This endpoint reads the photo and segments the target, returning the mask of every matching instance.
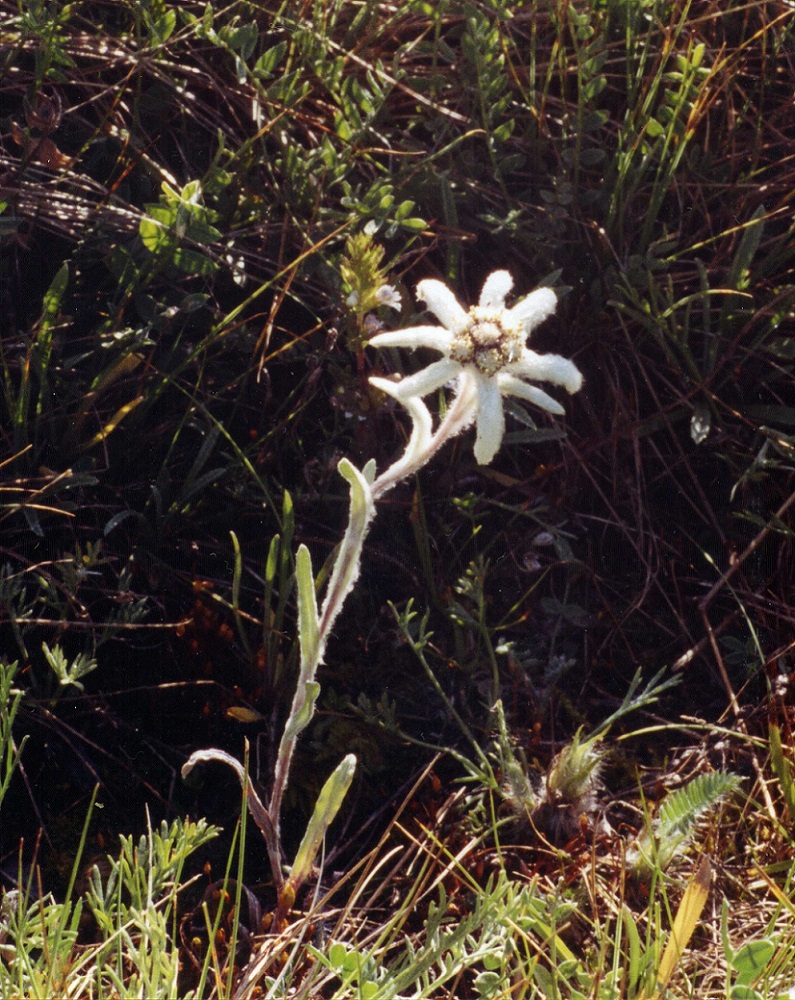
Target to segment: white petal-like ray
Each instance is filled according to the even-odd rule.
[[[454,331],[461,329],[466,325],[468,318],[467,313],[458,301],[453,292],[442,282],[435,279],[427,279],[420,282],[417,287],[417,298],[425,302],[426,306],[439,320],[446,329]]]
[[[521,323],[527,334],[556,311],[557,299],[554,291],[549,288],[538,288],[507,312],[512,321]]]
[[[413,422],[411,437],[404,456],[406,463],[411,464],[415,458],[427,450],[432,434],[432,420],[431,415],[427,407],[419,397],[410,397],[402,402],[408,410]]]
[[[500,447],[505,431],[505,420],[499,384],[496,379],[480,376],[477,383],[478,399],[477,426],[474,454],[478,463],[485,465],[490,463]]]
[[[532,386],[509,374],[503,372],[496,375],[502,395],[509,395],[521,398],[555,415],[565,415],[565,409],[558,401],[536,386]]]
[[[548,381],[554,384],[563,386],[570,394],[579,391],[583,383],[583,375],[573,362],[561,356],[553,354],[539,354],[525,348],[520,359],[506,368],[507,373],[526,379],[541,381]]]
[[[369,380],[372,385],[397,399],[408,411],[412,419],[412,432],[407,446],[401,459],[390,468],[392,479],[396,482],[403,478],[403,468],[410,468],[417,462],[421,461],[431,444],[432,430],[432,420],[430,412],[422,400],[416,396],[401,398],[397,392],[398,384],[379,377],[371,377]]]
[[[461,370],[461,365],[449,358],[442,358],[416,373],[403,379],[395,385],[395,390],[392,394],[398,399],[402,401],[412,396],[424,396],[443,386],[457,376]]]
[[[371,376],[368,380],[370,384],[379,390],[384,392],[402,403],[404,403],[400,396],[398,390],[401,383],[392,381],[388,379],[376,376]]]
[[[370,381],[375,387],[395,397],[408,411],[412,419],[412,432],[404,454],[375,480],[372,487],[372,497],[376,501],[402,480],[420,469],[428,460],[433,451],[432,418],[428,409],[419,397],[413,396],[403,399],[397,394],[398,384],[374,376]]]
[[[461,429],[470,426],[476,419],[478,403],[478,377],[473,369],[463,366],[455,384],[455,403],[460,402],[465,410],[469,411],[467,416],[462,419]]]
[[[453,334],[443,328],[425,325],[377,334],[369,340],[368,345],[375,347],[403,347],[413,349],[424,347],[446,353],[450,350]]]
[[[413,422],[413,428],[409,444],[406,450],[406,455],[415,453],[425,448],[430,440],[432,432],[432,419],[429,410],[419,397],[415,396],[402,398],[397,391],[399,384],[379,377],[371,377],[369,380],[372,385],[396,399],[409,411]]]
[[[499,270],[491,273],[485,281],[479,300],[480,308],[499,309],[504,308],[506,297],[513,286],[513,278],[507,270]]]

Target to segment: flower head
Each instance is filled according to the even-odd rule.
[[[400,292],[393,286],[388,284],[384,284],[376,291],[375,296],[378,304],[386,306],[396,311],[400,311],[402,304],[402,297]]]
[[[505,430],[502,396],[516,396],[558,416],[565,412],[558,402],[538,387],[528,384],[528,380],[550,382],[574,393],[582,387],[582,374],[573,362],[558,355],[537,353],[524,346],[528,335],[555,310],[556,294],[549,288],[537,289],[511,308],[506,308],[505,301],[514,281],[506,270],[492,272],[485,282],[478,304],[466,311],[445,283],[432,279],[419,282],[416,294],[441,323],[441,327],[426,325],[376,335],[368,342],[375,347],[426,347],[440,352],[444,357],[393,386],[390,393],[404,403],[413,398],[423,396],[456,379],[458,395],[471,395],[473,400],[471,419],[476,423],[475,458],[482,464],[489,464],[499,449]]]

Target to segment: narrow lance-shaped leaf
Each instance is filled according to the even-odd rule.
[[[301,658],[300,677],[305,682],[312,679],[320,659],[318,612],[310,552],[305,545],[300,545],[296,555],[296,576],[298,592],[298,623]]]
[[[289,879],[294,888],[298,889],[310,875],[319,849],[326,832],[338,813],[353,779],[357,762],[355,755],[349,753],[340,763],[325,783],[320,793],[310,820],[292,866]]]
[[[80,451],[87,451],[101,443],[113,433],[121,422],[139,405],[146,399],[143,395],[139,395],[129,402],[120,407],[113,415],[109,421],[88,441],[80,445]]]
[[[296,579],[298,595],[298,621],[300,654],[300,666],[296,689],[277,753],[273,787],[269,804],[278,836],[281,801],[289,772],[297,738],[311,720],[320,688],[319,684],[314,680],[316,671],[322,657],[322,643],[319,623],[314,580],[310,553],[305,545],[300,545],[296,554]]]
[[[273,536],[270,544],[266,561],[265,578],[267,586],[272,588],[276,575],[280,543],[280,536],[277,534]]]
[[[287,721],[279,752],[279,760],[283,752],[282,748],[293,743],[297,737],[307,726],[311,720],[314,713],[315,704],[320,691],[320,684],[315,681],[303,682],[299,680],[299,684],[288,721]]]
[[[61,304],[69,279],[69,267],[65,262],[58,271],[44,296],[43,303],[43,312],[38,324],[33,354],[33,358],[40,381],[39,397],[37,405],[37,413],[41,414],[44,410],[49,392],[49,369],[55,325]]]
[[[181,774],[183,779],[187,778],[197,764],[205,762],[214,761],[226,764],[232,768],[237,775],[245,795],[247,806],[255,822],[269,845],[273,836],[273,826],[269,815],[240,762],[225,751],[219,749],[211,748],[205,750],[194,752],[182,767]]]
[[[319,686],[314,679],[321,657],[319,622],[313,573],[310,554],[306,545],[300,545],[296,554],[296,579],[298,595],[298,623],[300,654],[299,676],[290,712],[280,746],[278,760],[282,760],[283,754],[291,755],[293,742],[298,735],[311,721],[316,700],[319,693]]]

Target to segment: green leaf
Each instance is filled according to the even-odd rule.
[[[176,9],[170,9],[155,21],[152,26],[154,35],[156,36],[156,40],[162,44],[166,42],[172,34],[176,25],[177,17]]]
[[[202,185],[200,179],[195,179],[186,183],[182,188],[179,194],[180,201],[192,203],[198,203],[202,192]],[[172,191],[167,184],[163,183],[164,190]]]
[[[290,546],[292,541],[295,522],[294,506],[291,495],[286,489],[284,492],[282,508],[282,533],[285,546]]]
[[[673,837],[689,834],[700,818],[706,813],[717,806],[726,795],[730,794],[739,787],[741,780],[737,775],[722,771],[716,771],[711,773],[699,775],[682,787],[671,793],[663,803],[660,809],[659,820],[660,835],[664,837]]]
[[[497,952],[489,952],[484,955],[482,960],[485,969],[493,971],[502,968],[504,961],[504,956]]]
[[[173,258],[173,262],[179,269],[188,274],[199,275],[206,277],[211,276],[217,269],[217,264],[205,255],[198,252],[179,247],[174,250]]]
[[[139,223],[139,234],[144,245],[149,252],[154,254],[170,242],[170,235],[163,225],[146,215]]]
[[[203,29],[211,39],[216,36],[213,27],[214,17],[214,13],[212,5],[208,0],[205,6],[203,14]]]
[[[312,679],[304,682],[303,696],[299,704],[297,697],[294,703],[294,710],[291,714],[285,727],[283,742],[294,739],[304,730],[311,720],[314,713],[315,705],[320,692],[320,684]],[[300,682],[296,693],[300,692]]]
[[[504,977],[496,972],[492,971],[485,971],[478,974],[473,982],[478,995],[485,998],[499,995],[498,992],[503,981]]]
[[[247,60],[251,55],[257,42],[258,34],[258,29],[256,23],[252,22],[246,25],[242,25],[231,32],[228,40],[230,47],[237,51],[239,51],[242,59]]]
[[[350,509],[348,526],[339,548],[327,589],[323,612],[326,635],[359,576],[362,548],[369,524],[375,512],[371,488],[365,476],[347,459],[343,458],[338,464],[338,470],[350,485]]]
[[[287,43],[283,41],[268,49],[260,56],[255,65],[253,72],[256,77],[265,78],[272,76],[276,68],[282,60],[287,50]]]
[[[278,565],[278,559],[280,544],[280,537],[277,533],[271,540],[266,560],[265,579],[267,584],[271,585],[275,579]]]
[[[292,866],[290,881],[296,889],[310,876],[319,849],[326,832],[336,816],[344,800],[353,778],[357,762],[355,755],[349,753],[340,763],[325,783],[319,795],[312,815]]]
[[[61,647],[56,644],[51,650],[46,643],[42,643],[42,650],[48,663],[58,679],[60,686],[65,687],[71,685],[82,691],[83,687],[79,680],[97,668],[96,660],[83,653],[78,654],[70,665]]]
[[[132,517],[143,521],[143,517],[140,512],[129,509],[125,509],[114,514],[106,523],[103,530],[103,536],[106,537],[120,524],[124,521]]]
[[[252,783],[242,764],[225,751],[214,748],[208,749],[194,752],[182,767],[181,774],[183,779],[187,779],[197,764],[213,761],[223,763],[232,768],[237,775],[245,795],[247,805],[252,817],[268,843],[273,838],[273,825],[269,814]]]
[[[729,994],[729,1000],[764,1000],[764,997],[757,991],[751,987],[743,984],[733,986]],[[785,996],[791,996],[790,993]]]
[[[337,135],[346,142],[350,140],[353,134],[353,130],[347,121],[343,117],[339,116],[335,119],[334,126]]]
[[[340,942],[335,942],[329,947],[328,954],[328,961],[335,969],[343,969],[348,953],[346,946]]]
[[[664,870],[676,854],[685,848],[695,833],[699,823],[707,813],[716,808],[725,797],[738,789],[742,779],[738,776],[724,770],[699,775],[685,785],[669,794],[660,808],[658,817],[653,826],[653,834],[646,832],[640,837],[635,862],[639,868],[649,867]],[[656,841],[656,850],[652,845]]]
[[[605,149],[601,148],[589,148],[581,151],[580,156],[580,163],[584,166],[595,166],[602,163],[606,159],[607,153]]]
[[[415,202],[411,200],[405,200],[397,207],[394,213],[394,218],[398,221],[404,220],[415,207]]]
[[[48,372],[51,356],[55,323],[59,314],[61,302],[69,281],[69,271],[68,266],[65,262],[60,268],[53,279],[43,297],[43,311],[36,328],[35,341],[34,363],[40,382],[37,412],[42,412],[49,397],[48,380]]]
[[[752,262],[761,241],[764,229],[764,220],[766,213],[764,206],[759,206],[745,227],[726,282],[727,287],[742,290],[749,286],[749,275]]]
[[[52,322],[58,312],[62,298],[68,284],[69,272],[68,264],[64,263],[57,272],[43,298],[44,315],[43,322]]]
[[[567,435],[565,430],[557,425],[553,427],[549,427],[508,432],[504,437],[503,444],[528,443],[537,443],[561,440],[565,439]]]
[[[202,218],[198,217],[194,214],[187,219],[185,230],[185,234],[187,238],[197,243],[205,245],[211,244],[217,241],[221,235],[220,231]],[[201,209],[203,215],[208,215],[207,210]]]
[[[737,974],[737,986],[748,986],[763,973],[776,951],[776,943],[768,937],[750,941],[740,947],[734,955],[731,963],[732,967]]]
[[[139,270],[131,254],[120,246],[115,246],[105,259],[105,264],[124,290],[130,289],[135,284],[139,277]]]
[[[630,996],[634,993],[636,987],[640,980],[642,970],[641,961],[642,948],[639,934],[635,920],[631,912],[627,906],[622,903],[621,914],[624,931],[627,941],[628,962],[626,967]]]
[[[308,680],[313,677],[318,663],[320,650],[319,635],[319,622],[315,586],[310,554],[306,545],[301,544],[296,555],[296,576],[298,592],[298,626],[301,657],[301,676]]]
[[[608,112],[603,110],[598,110],[588,109],[583,112],[581,127],[584,132],[593,132],[605,125],[609,118]]]

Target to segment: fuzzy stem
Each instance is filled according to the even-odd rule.
[[[301,665],[295,693],[277,755],[273,786],[268,808],[278,838],[280,831],[281,806],[298,737],[311,719],[318,690],[315,676],[322,659],[333,624],[359,575],[362,548],[375,512],[370,484],[364,475],[343,458],[338,469],[351,486],[351,499],[349,521],[336,558],[319,618],[316,611],[306,616],[314,619],[311,641],[305,641],[303,616],[299,614],[299,632],[301,643]],[[305,596],[300,605],[301,609],[311,602]],[[309,556],[307,552],[305,559],[308,564]]]
[[[405,478],[421,469],[451,439],[472,421],[476,389],[474,383],[463,375],[460,381],[458,394],[434,435],[426,436],[430,426],[430,417],[424,431],[420,427],[421,417],[416,415],[414,432],[404,454],[372,483],[345,459],[340,464],[339,470],[351,487],[351,503],[349,521],[339,549],[311,643],[302,641],[302,662],[296,690],[280,744],[275,767],[273,785],[267,811],[272,825],[280,863],[280,819],[282,802],[298,737],[311,718],[317,691],[315,677],[334,623],[358,577],[363,547],[375,513],[374,502]],[[311,704],[307,709],[307,699],[312,685],[315,689]],[[273,871],[277,885],[282,884],[281,871]],[[272,864],[275,852],[270,852]],[[299,620],[299,633],[303,629]]]

